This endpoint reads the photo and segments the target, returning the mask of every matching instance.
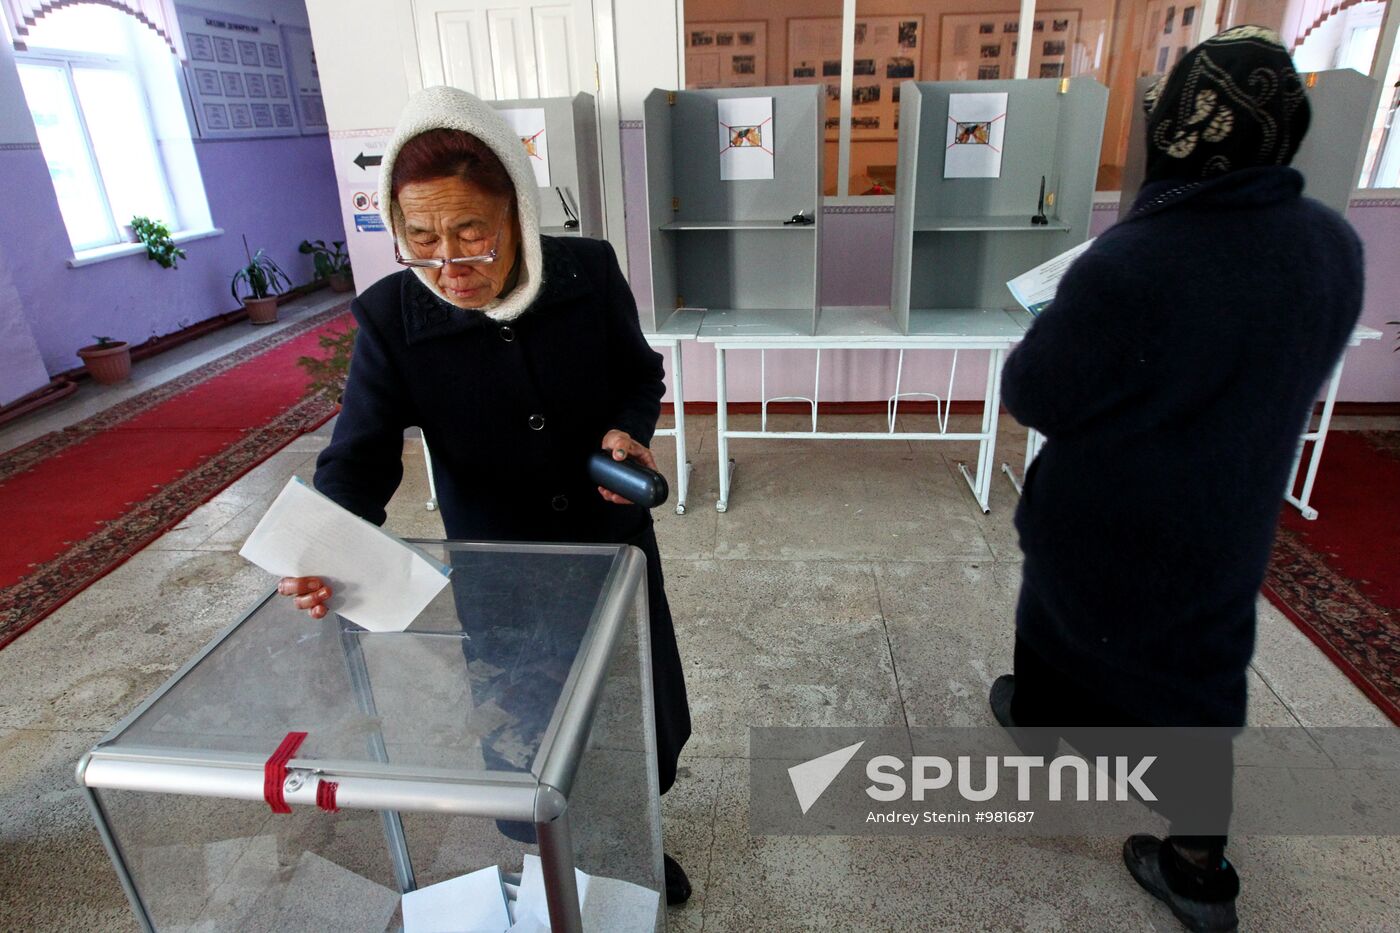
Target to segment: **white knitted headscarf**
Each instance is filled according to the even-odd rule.
[[[410,247],[405,239],[403,218],[392,199],[392,183],[394,162],[400,150],[413,137],[433,129],[459,130],[475,137],[487,145],[500,159],[515,186],[520,235],[520,272],[516,287],[504,298],[490,301],[481,310],[496,321],[510,321],[522,314],[535,299],[542,283],[543,267],[539,226],[538,184],[527,154],[518,135],[490,105],[466,91],[446,86],[424,88],[410,97],[381,162],[379,186],[381,213],[386,224],[398,234],[400,251],[409,256]],[[415,274],[437,297],[450,304],[444,293],[431,282],[422,269],[414,269]]]

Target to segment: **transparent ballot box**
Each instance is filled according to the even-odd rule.
[[[262,598],[84,756],[76,769],[104,841],[142,928],[165,931],[541,931],[655,931],[664,929],[664,892],[644,556],[627,546],[502,545],[420,541],[415,544],[452,568],[449,584],[405,633],[370,633],[334,615],[316,621],[273,592]]]

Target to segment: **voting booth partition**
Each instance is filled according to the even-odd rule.
[[[404,633],[370,633],[335,616],[315,621],[273,591],[221,634],[81,760],[77,776],[141,927],[148,930],[460,930],[651,931],[664,929],[664,889],[653,719],[644,557],[626,546],[520,546],[414,542],[452,568],[450,583]]]
[[[573,97],[491,100],[487,102],[496,110],[515,115],[516,125],[529,127],[521,131],[522,141],[540,181],[540,226],[542,235],[604,238],[601,165],[598,136],[597,105],[593,95],[579,93]],[[541,111],[542,121],[531,117],[536,111]],[[568,225],[569,220],[577,220],[577,225]]]

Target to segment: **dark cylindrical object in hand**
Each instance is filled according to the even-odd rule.
[[[621,461],[614,460],[611,451],[599,450],[589,458],[589,474],[591,479],[600,486],[637,504],[649,508],[654,508],[663,504],[668,499],[669,489],[665,476],[630,459]]]

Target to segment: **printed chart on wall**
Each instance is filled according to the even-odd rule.
[[[304,135],[322,134],[327,131],[328,124],[321,89],[318,67],[309,29],[301,27],[283,26],[290,69]]]
[[[897,139],[899,120],[899,94],[902,81],[920,79],[924,37],[924,19],[921,14],[861,18],[855,22],[852,99],[852,139]],[[789,20],[787,84],[825,84],[827,104],[826,139],[837,140],[839,128],[841,53],[841,18],[795,18]]]
[[[299,133],[281,31],[276,23],[179,6],[178,13],[188,53],[187,77],[200,134],[203,138],[251,138],[295,135]]]
[[[769,97],[721,99],[717,101],[718,139],[720,150],[720,178],[724,181],[770,179],[774,178],[775,141],[776,135],[773,130],[773,99]]]
[[[1014,78],[1015,59],[1019,46],[1019,12],[1011,9],[1000,13],[968,14],[946,14],[942,17],[939,80],[990,80]],[[1080,10],[1038,10],[1034,21],[1029,74],[1029,78],[1057,78],[1092,72],[1094,68],[1090,49],[1085,48],[1079,37]]]
[[[767,21],[697,22],[687,24],[685,66],[686,87],[692,89],[758,87],[766,83]]]
[[[510,109],[498,111],[520,138],[531,163],[539,188],[550,188],[549,160],[545,110],[537,108],[528,109]]]

